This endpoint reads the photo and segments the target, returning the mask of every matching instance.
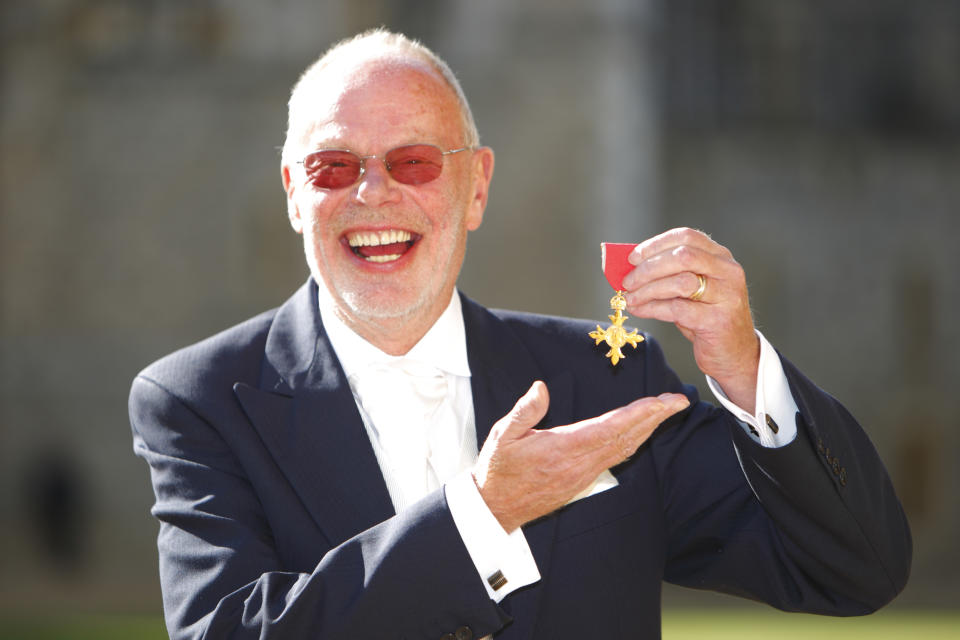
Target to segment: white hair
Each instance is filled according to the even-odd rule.
[[[306,69],[293,87],[288,104],[288,125],[282,155],[287,160],[294,144],[293,140],[299,132],[298,128],[305,118],[301,112],[309,111],[309,105],[304,103],[311,87],[316,83],[322,83],[321,75],[329,67],[344,62],[351,63],[366,60],[416,61],[426,63],[440,75],[456,96],[460,109],[465,146],[476,147],[480,145],[479,134],[472,113],[461,86],[451,69],[438,55],[421,43],[402,34],[391,32],[382,27],[363,32],[353,37],[342,40],[332,46],[317,60]]]

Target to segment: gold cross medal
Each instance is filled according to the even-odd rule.
[[[635,329],[628,333],[622,324],[629,317],[623,314],[626,304],[622,280],[634,267],[629,262],[627,257],[636,245],[627,243],[601,243],[602,267],[605,277],[616,293],[609,303],[614,311],[613,315],[608,316],[612,323],[606,330],[598,323],[596,331],[591,331],[588,335],[595,340],[597,345],[604,341],[611,348],[604,356],[610,358],[611,364],[616,366],[625,356],[621,348],[628,344],[634,348],[645,339]]]

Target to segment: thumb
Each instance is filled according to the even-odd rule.
[[[509,413],[500,420],[497,426],[502,430],[502,436],[513,437],[518,437],[541,421],[546,414],[549,406],[549,395],[546,384],[538,380],[532,384],[530,388],[517,402]]]

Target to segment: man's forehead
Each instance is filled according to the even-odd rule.
[[[388,59],[390,58],[340,64],[325,69],[313,79],[310,89],[301,93],[299,103],[295,106],[303,140],[313,142],[342,140],[349,135],[351,129],[375,117],[381,125],[388,125],[393,118],[397,127],[408,124],[404,117],[409,116],[410,107],[415,106],[425,112],[432,110],[432,115],[445,110],[460,123],[455,95],[438,72],[428,63],[414,59]]]
[[[302,93],[309,101],[317,105],[326,104],[332,107],[341,105],[360,94],[380,89],[413,93],[425,91],[449,91],[443,78],[428,62],[413,58],[382,57],[370,59],[353,61],[337,61],[318,71],[315,77],[310,79],[308,89]]]

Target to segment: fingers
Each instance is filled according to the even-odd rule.
[[[524,396],[520,398],[509,413],[496,423],[493,429],[500,437],[509,439],[521,437],[526,431],[532,428],[544,418],[549,406],[549,395],[546,385],[540,380],[534,382]]]
[[[668,231],[637,246],[628,258],[636,268],[624,278],[628,311],[637,317],[650,318],[677,324],[681,331],[700,331],[708,328],[711,332],[722,332],[728,329],[739,331],[752,326],[744,271],[726,248],[718,244],[701,232],[685,228]]]
[[[684,395],[668,393],[652,398],[642,398],[616,411],[620,412],[597,434],[606,445],[600,456],[600,466],[605,469],[620,463],[632,456],[662,422],[671,416],[689,406],[689,400]]]
[[[717,249],[710,250],[691,245],[672,246],[658,253],[647,254],[623,280],[624,288],[633,296],[635,305],[654,299],[666,299],[674,297],[689,299],[700,287],[699,275],[704,276],[706,287],[698,302],[708,303],[723,299],[726,293],[741,286],[745,281],[741,267],[732,257],[726,254],[726,249],[716,245]]]
[[[689,400],[682,394],[666,393],[656,397],[642,398],[622,407],[613,410],[596,418],[552,430],[560,434],[570,435],[570,455],[581,457],[584,463],[590,465],[590,473],[594,473],[618,464],[633,455],[637,449],[665,419],[689,406]]]
[[[700,279],[698,275],[704,271],[691,271],[672,273],[642,284],[627,295],[628,304],[632,306],[639,306],[654,300],[669,300],[675,298],[692,301],[695,293],[700,290]],[[713,304],[720,298],[721,290],[727,288],[727,283],[715,277],[711,278],[706,275],[701,275],[704,279],[704,288],[702,293],[695,301],[705,304]]]
[[[700,249],[718,256],[730,258],[732,255],[729,250],[712,240],[710,236],[704,232],[685,227],[668,230],[637,245],[628,258],[631,264],[637,265],[652,256],[683,246],[688,246]]]
[[[681,228],[668,231],[639,244],[627,258],[636,268],[624,278],[623,284],[628,291],[636,293],[636,305],[652,299],[688,298],[699,290],[700,283],[698,275],[703,275],[707,280],[707,289],[698,300],[706,303],[709,299],[706,293],[711,289],[718,293],[717,287],[737,280],[742,271],[727,248],[716,243],[705,233],[687,228]]]

